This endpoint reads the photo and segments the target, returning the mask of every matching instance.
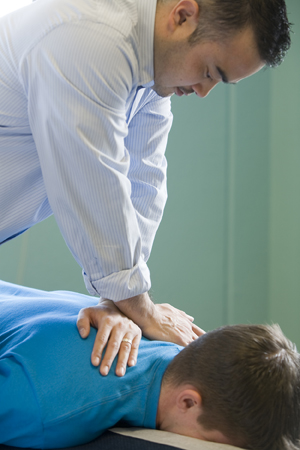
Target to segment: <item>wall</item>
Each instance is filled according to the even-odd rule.
[[[73,258],[66,245],[59,231],[53,216],[30,229],[22,235],[0,246],[0,278],[3,280],[36,288],[47,290],[71,290],[87,294],[81,273],[81,270]]]
[[[268,145],[268,129],[265,124],[268,111],[269,95],[269,72],[263,72],[235,86],[219,86],[205,99],[192,98],[184,99],[173,98],[174,125],[170,136],[167,154],[169,165],[169,199],[162,224],[157,236],[150,262],[153,284],[154,298],[159,302],[169,302],[193,315],[203,328],[208,329],[227,323],[264,321],[267,317],[268,266],[267,262],[268,246],[268,198],[269,194],[268,179],[269,166]]]
[[[300,349],[300,328],[299,324],[300,312],[300,172],[300,91],[299,84],[300,62],[300,5],[299,0],[289,0],[290,21],[294,23],[291,49],[283,65],[271,74],[271,124],[270,197],[270,278],[269,319],[275,322],[279,322],[283,329],[297,344]]]

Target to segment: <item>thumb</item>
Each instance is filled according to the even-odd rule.
[[[77,322],[77,326],[79,333],[82,338],[86,338],[89,335],[90,331],[90,319],[88,313],[85,309],[81,309],[78,315]]]

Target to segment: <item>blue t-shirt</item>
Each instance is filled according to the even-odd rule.
[[[162,378],[168,364],[183,347],[169,343],[142,339],[136,367],[128,368],[125,377],[118,377],[114,374],[116,361],[107,377],[100,376],[99,369],[92,366],[90,359],[96,332],[93,328],[87,340],[80,339],[76,325],[77,314],[81,308],[93,304],[97,304],[98,300],[81,294],[60,291],[46,292],[22,287],[0,281],[0,443],[21,447],[50,448],[68,447],[85,443],[97,437],[105,430],[122,420],[133,426],[156,428],[156,416]]]

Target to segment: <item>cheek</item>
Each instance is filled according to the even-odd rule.
[[[205,71],[203,66],[199,61],[195,60],[191,61],[189,61],[189,64],[184,65],[185,69],[185,73],[186,77],[190,83],[195,84],[199,83],[199,82],[204,80],[205,76]]]

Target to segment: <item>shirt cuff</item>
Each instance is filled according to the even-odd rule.
[[[126,270],[111,274],[101,279],[94,281],[90,280],[84,271],[83,273],[84,281],[88,292],[92,295],[97,295],[114,301],[115,302],[127,299],[144,293],[149,291],[151,286],[150,272],[146,263],[142,260],[136,265],[132,269]]]

